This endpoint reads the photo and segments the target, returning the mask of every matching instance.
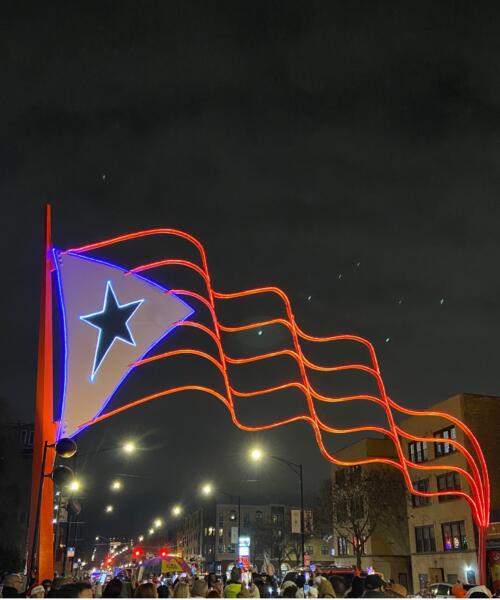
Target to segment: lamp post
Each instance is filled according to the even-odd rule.
[[[304,502],[303,479],[303,464],[298,464],[278,456],[271,455],[268,457],[283,464],[284,464],[292,470],[299,478],[300,496],[300,517],[301,539],[301,546],[302,564],[304,564],[305,548],[305,539],[304,516]],[[264,451],[259,448],[253,448],[250,452],[250,457],[253,462],[260,462],[265,456]]]
[[[68,438],[63,438],[54,444],[49,444],[46,440],[43,449],[43,453],[41,462],[40,477],[38,488],[38,493],[35,516],[34,529],[31,552],[29,556],[29,561],[27,567],[28,579],[27,577],[28,585],[33,571],[36,567],[38,560],[37,552],[40,523],[40,515],[42,500],[44,479],[49,476],[56,484],[67,484],[73,477],[73,472],[69,467],[61,466],[55,467],[51,473],[46,474],[45,471],[47,452],[49,448],[54,448],[57,455],[62,458],[71,458],[77,451],[77,447],[75,442]]]
[[[233,501],[236,496],[237,499],[237,505],[238,509],[237,514],[237,542],[235,546],[235,566],[238,561],[239,547],[241,515],[241,496],[237,495],[231,494],[222,490],[218,490],[218,492],[228,497]],[[201,491],[202,495],[208,497],[212,496],[215,490],[212,485],[207,483],[201,487]]]

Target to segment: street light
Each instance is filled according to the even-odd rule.
[[[123,450],[126,454],[130,455],[134,453],[135,452],[137,448],[135,443],[131,441],[127,441],[123,446]]]
[[[106,514],[107,513],[109,513],[113,512],[114,508],[112,505],[107,505],[105,509]]]
[[[263,459],[264,455],[264,453],[261,449],[256,447],[256,448],[251,449],[250,453],[250,457],[253,462],[259,462]]]
[[[148,531],[149,535],[153,535],[155,533],[155,529],[154,528],[150,528]]]
[[[141,534],[138,538],[138,541],[141,542],[144,540],[144,536],[142,535]]]
[[[201,488],[201,493],[205,496],[211,496],[214,490],[212,484],[208,483],[204,483]]]
[[[158,518],[156,520],[155,518],[154,524],[153,522],[155,528],[157,529],[161,527],[162,527],[163,523],[162,519]]]
[[[114,480],[111,484],[111,490],[116,491],[118,491],[122,489],[123,485],[121,481],[119,480]]]
[[[304,565],[305,545],[304,516],[304,505],[303,482],[303,468],[302,464],[297,464],[280,457],[274,456],[270,456],[268,457],[288,466],[299,478],[300,492],[300,515],[301,537],[301,542],[302,562]],[[265,456],[264,451],[256,446],[249,453],[250,459],[254,462],[259,463]]]
[[[80,490],[81,486],[81,484],[79,480],[75,479],[69,483],[68,487],[71,492],[77,492]]]
[[[181,505],[177,504],[172,507],[172,511],[171,511],[173,516],[176,517],[180,516],[182,512],[182,508]]]

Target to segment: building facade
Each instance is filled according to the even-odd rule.
[[[408,522],[414,590],[420,590],[430,583],[464,581],[472,584],[478,580],[477,561],[477,537],[471,511],[467,502],[459,496],[428,498],[413,496],[409,509]],[[490,473],[492,514],[497,514],[500,507],[500,456],[498,434],[493,424],[500,419],[500,397],[460,394],[432,406],[429,410],[445,412],[458,418],[469,426],[478,439],[483,450]],[[446,464],[470,470],[464,456],[447,443],[431,444],[423,442],[413,442],[402,438],[402,443],[407,457],[414,462],[436,466]],[[461,430],[448,421],[438,417],[416,416],[404,420],[401,424],[402,429],[416,436],[429,436],[456,439],[473,454],[473,449]],[[412,470],[414,485],[423,491],[461,490],[470,493],[468,482],[457,473],[445,470],[440,471]],[[491,526],[488,538],[488,553],[500,546],[495,526]]]
[[[15,571],[22,569],[26,553],[25,543],[26,539],[30,497],[34,426],[30,423],[12,422],[3,422],[0,428],[0,487],[1,508],[0,513],[0,523],[2,534],[0,541],[0,566],[2,570]]]
[[[411,590],[411,577],[410,546],[408,537],[406,520],[400,523],[389,523],[385,522],[375,527],[373,534],[366,539],[361,563],[363,570],[371,567],[376,571],[382,573],[388,579],[390,578]],[[396,450],[392,440],[385,438],[365,438],[338,451],[335,456],[341,460],[350,461],[373,457],[397,458]],[[353,550],[353,544],[348,529],[344,529],[341,516],[335,510],[333,516],[334,525],[333,540],[335,565],[339,567],[352,567],[357,563]],[[346,469],[333,464],[332,469],[332,478],[335,482],[345,473]],[[355,467],[364,473],[385,467],[377,464]],[[360,518],[363,518],[368,509],[360,505]],[[408,497],[403,493],[398,501],[405,504]]]
[[[292,533],[291,520],[291,512],[297,508],[278,504],[265,504],[259,505],[223,503],[194,510],[184,518],[177,532],[177,553],[190,562],[195,562],[207,570],[224,571],[236,564],[244,553],[248,553],[249,562],[258,569],[288,570],[297,566],[301,555],[301,533]],[[333,539],[325,540],[312,536],[309,532],[306,536],[306,551],[311,561],[321,564],[330,564],[332,559]]]

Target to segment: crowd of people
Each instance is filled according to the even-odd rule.
[[[148,581],[138,582],[117,577],[112,578],[104,585],[90,579],[77,581],[65,578],[46,579],[26,590],[23,577],[18,574],[10,574],[3,578],[0,597],[5,598],[204,598],[399,598],[409,597],[405,587],[390,580],[386,582],[379,574],[371,574],[364,577],[356,575],[350,579],[337,575],[327,577],[318,572],[309,572],[305,571],[288,573],[280,584],[275,577],[266,574],[243,572],[238,568],[233,568],[229,577],[224,578],[212,572],[204,576],[195,576],[185,573],[168,577],[159,577],[151,576]],[[450,597],[463,598],[491,598],[494,594],[485,586],[464,586],[458,581],[450,590]],[[425,591],[419,596],[425,597]],[[500,597],[499,593],[493,597]]]

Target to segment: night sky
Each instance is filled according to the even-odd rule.
[[[3,212],[2,361],[1,395],[9,402],[12,420],[33,418],[43,213],[44,202],[52,202],[54,245],[67,248],[143,228],[176,227],[194,234],[205,244],[214,288],[224,292],[271,284],[289,293],[298,325],[311,334],[357,333],[375,343],[388,392],[399,403],[420,408],[459,392],[500,394],[495,339],[499,327],[498,222],[500,215],[500,8],[496,2],[183,2],[4,2],[1,7],[0,188]],[[273,453],[304,464],[309,498],[328,472],[328,464],[319,454],[310,427],[302,424],[256,436],[234,429],[223,405],[203,394],[185,394],[157,401],[104,422],[78,436],[81,452],[78,463],[87,491],[84,506],[85,535],[137,535],[176,501],[188,503],[204,478],[251,501],[297,501],[294,474],[271,462],[257,472],[245,462],[245,451],[257,441]],[[180,380],[221,386],[220,377],[199,359],[183,359],[134,372],[112,401],[114,407]],[[260,423],[304,408],[299,392],[239,401],[238,412],[247,422]],[[158,239],[98,254],[129,267],[154,257],[195,257],[186,246]],[[228,350],[241,357],[288,345],[287,335],[275,328],[227,339]],[[220,305],[220,320],[235,325],[278,315],[279,303],[267,299]],[[285,359],[262,370],[234,371],[234,380],[242,390],[290,380],[297,372]],[[354,409],[321,409],[331,423],[367,422],[381,414],[364,405]],[[199,278],[174,267],[153,273],[167,287],[186,285],[202,291]],[[127,477],[113,517],[104,518],[103,507],[111,498],[106,482],[118,472],[142,477]],[[113,452],[83,456],[96,448],[110,448],[128,438],[138,439],[143,451],[127,462]],[[318,380],[318,389],[334,395],[354,385],[371,392],[368,381]],[[211,347],[202,337],[177,330],[161,348],[197,343],[202,350]],[[318,363],[347,362],[356,349],[335,352],[330,346],[315,354]],[[329,448],[339,448],[351,441],[345,436],[331,440]]]

